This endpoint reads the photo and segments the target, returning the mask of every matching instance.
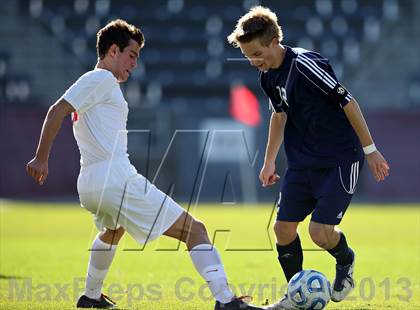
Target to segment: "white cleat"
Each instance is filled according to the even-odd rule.
[[[355,286],[353,277],[353,273],[355,264],[355,256],[354,252],[350,249],[353,259],[352,263],[346,266],[336,265],[336,277],[333,284],[333,288],[331,296],[331,300],[335,302],[339,302],[345,299],[354,288]]]
[[[289,300],[287,296],[287,294],[285,294],[277,303],[267,306],[263,307],[263,309],[268,310],[287,310],[296,309],[293,305]]]

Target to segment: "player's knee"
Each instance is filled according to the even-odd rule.
[[[199,244],[206,244],[210,243],[206,227],[203,222],[193,219],[192,225],[191,226],[189,230],[189,234],[185,241],[187,245],[188,248],[190,249],[194,247]]]
[[[118,243],[124,234],[125,231],[123,227],[119,227],[119,228],[115,230],[107,229],[101,233],[100,237],[101,239],[102,240],[110,244],[118,244]]]
[[[315,244],[322,248],[326,248],[329,243],[326,229],[323,225],[319,224],[313,225],[309,224],[309,233],[312,240]]]
[[[279,221],[276,221],[273,227],[275,234],[276,234],[277,242],[282,245],[288,244],[295,240],[297,232],[296,231],[296,227],[287,223]]]
[[[207,231],[206,227],[204,223],[198,220],[194,219],[192,223],[191,232],[192,234],[197,235],[207,235]]]

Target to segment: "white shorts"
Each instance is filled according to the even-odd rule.
[[[102,162],[81,169],[78,181],[78,188],[81,205],[93,214],[96,226],[100,230],[106,228],[114,230],[121,226],[138,242],[144,244],[159,237],[172,226],[185,210],[172,199],[149,182],[145,177],[138,173],[134,167],[126,160],[121,162],[114,161],[112,165],[108,162]]]

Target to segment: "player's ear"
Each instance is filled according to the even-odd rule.
[[[108,52],[109,56],[111,56],[111,58],[115,57],[115,54],[116,56],[118,49],[118,47],[115,43],[113,44],[109,47]]]
[[[279,41],[277,37],[276,37],[274,38],[273,38],[269,44],[269,47],[273,47],[278,45],[279,43]]]

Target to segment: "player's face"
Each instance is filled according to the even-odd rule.
[[[123,51],[120,51],[118,47],[116,50],[116,54],[114,60],[114,74],[119,82],[123,82],[127,81],[128,77],[137,66],[137,63],[140,51],[140,46],[136,41],[131,39],[129,45],[125,47]]]
[[[255,39],[250,42],[246,43],[240,43],[240,48],[244,56],[249,60],[251,65],[257,67],[261,71],[266,71],[271,68],[274,68],[276,54],[274,46],[278,45],[277,40],[273,39],[270,44],[266,46],[261,44],[260,39]]]

